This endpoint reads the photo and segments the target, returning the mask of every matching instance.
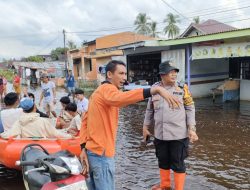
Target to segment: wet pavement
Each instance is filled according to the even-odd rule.
[[[196,111],[197,129],[199,137],[199,141],[190,146],[189,156],[187,160],[187,176],[185,190],[218,190],[235,189],[239,190],[246,189],[250,189],[250,102],[240,102],[222,103],[219,97],[213,105],[211,97],[202,99],[196,99]],[[148,190],[154,184],[159,182],[159,177],[157,163],[154,150],[152,143],[147,146],[142,142],[142,126],[146,105],[145,101],[137,104],[121,109],[119,119],[119,130],[117,139],[116,170],[116,189],[139,190]],[[21,176],[12,179],[1,181],[0,190],[12,189],[10,190],[24,189]],[[58,89],[57,98],[67,94],[63,89]],[[40,88],[35,88],[30,90],[39,97]],[[57,111],[59,113],[59,105]]]

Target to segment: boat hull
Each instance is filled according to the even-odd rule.
[[[50,154],[53,153],[63,150],[67,150],[73,154],[77,156],[79,156],[81,152],[80,145],[80,140],[78,136],[77,138],[71,139],[38,139],[40,140],[32,139],[16,139],[12,138],[8,139],[4,139],[0,138],[0,163],[7,167],[7,168],[18,169],[20,170],[21,168],[15,165],[15,161],[20,160],[20,157],[22,150],[26,145],[31,144],[39,144],[45,148]]]

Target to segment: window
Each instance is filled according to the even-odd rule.
[[[242,72],[242,79],[250,79],[250,63],[248,62],[243,62],[241,66]]]
[[[91,71],[92,71],[92,60],[87,58],[84,58],[84,65],[85,73],[87,73]]]

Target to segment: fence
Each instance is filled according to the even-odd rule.
[[[98,81],[96,80],[90,80],[82,79],[78,79],[76,85],[76,87],[81,88],[87,89],[86,88],[92,89],[96,89],[98,86]]]

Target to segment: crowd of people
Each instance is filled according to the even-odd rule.
[[[143,137],[146,142],[149,137],[154,137],[154,143],[159,166],[160,184],[155,185],[152,190],[164,190],[171,189],[171,181],[170,177],[171,169],[174,173],[174,178],[175,190],[183,190],[185,181],[186,169],[184,160],[187,158],[188,146],[190,142],[198,141],[198,137],[196,133],[195,111],[194,102],[186,84],[177,83],[177,75],[179,69],[172,66],[169,61],[164,62],[159,65],[159,73],[161,77],[161,81],[155,84],[151,88],[145,89],[136,89],[128,91],[120,91],[126,81],[127,77],[126,65],[121,61],[113,60],[106,65],[106,79],[92,94],[89,100],[85,97],[83,89],[75,89],[75,81],[71,71],[66,78],[67,82],[68,95],[60,98],[62,109],[58,117],[55,111],[55,105],[57,101],[56,95],[55,84],[51,81],[46,73],[41,74],[42,85],[41,86],[42,90],[39,101],[39,106],[43,105],[44,114],[36,108],[34,94],[27,92],[19,103],[20,92],[18,94],[18,87],[14,87],[16,91],[8,93],[4,98],[6,109],[1,111],[0,120],[0,132],[2,138],[7,138],[11,136],[30,137],[58,137],[69,138],[75,136],[79,136],[81,141],[81,152],[80,159],[84,167],[82,174],[88,175],[87,184],[89,190],[115,190],[114,176],[115,174],[115,153],[116,137],[118,128],[119,108],[147,99],[148,103],[142,130]],[[16,75],[13,81],[13,86],[21,82]],[[52,117],[56,117],[56,121],[55,126],[48,120]],[[77,104],[71,101],[69,97],[70,95],[77,100]],[[154,134],[149,133],[149,128],[154,128]]]
[[[0,76],[0,101],[3,102],[3,98],[7,93],[7,80],[1,73]]]
[[[72,103],[69,97],[71,95],[60,97],[60,102],[62,106],[59,116],[58,117],[55,111],[55,106],[57,102],[56,95],[55,83],[51,81],[47,73],[43,73],[41,76],[41,92],[38,106],[43,108],[44,113],[38,109],[35,103],[35,95],[27,90],[25,86],[21,91],[21,79],[16,72],[13,79],[13,92],[3,94],[4,109],[0,110],[0,137],[5,138],[13,137],[22,138],[70,138],[78,135],[81,127],[81,116],[88,110],[88,100],[84,95],[84,91],[80,89],[77,89],[73,91],[76,96],[76,100],[72,97]],[[5,85],[2,89],[6,89]],[[2,75],[0,79],[4,78]]]
[[[132,104],[145,99],[149,98],[144,122],[143,133],[145,141],[151,135],[147,127],[154,127],[154,144],[156,148],[156,156],[158,160],[160,171],[160,184],[153,187],[152,190],[162,190],[171,189],[170,182],[170,170],[174,171],[174,176],[175,190],[183,190],[185,179],[185,165],[184,160],[187,156],[187,150],[189,142],[193,142],[199,140],[195,128],[195,112],[194,103],[187,85],[181,85],[177,83],[177,77],[178,69],[170,65],[169,61],[159,64],[159,71],[162,81],[147,89],[136,89],[124,92],[120,90],[126,81],[127,77],[126,65],[122,61],[112,60],[106,65],[106,80],[93,93],[90,98],[89,103],[88,110],[83,118],[80,133],[82,151],[80,157],[81,161],[85,167],[82,173],[90,175],[87,181],[89,190],[115,190],[114,176],[115,172],[115,152],[116,138],[118,127],[118,120],[119,108]]]

